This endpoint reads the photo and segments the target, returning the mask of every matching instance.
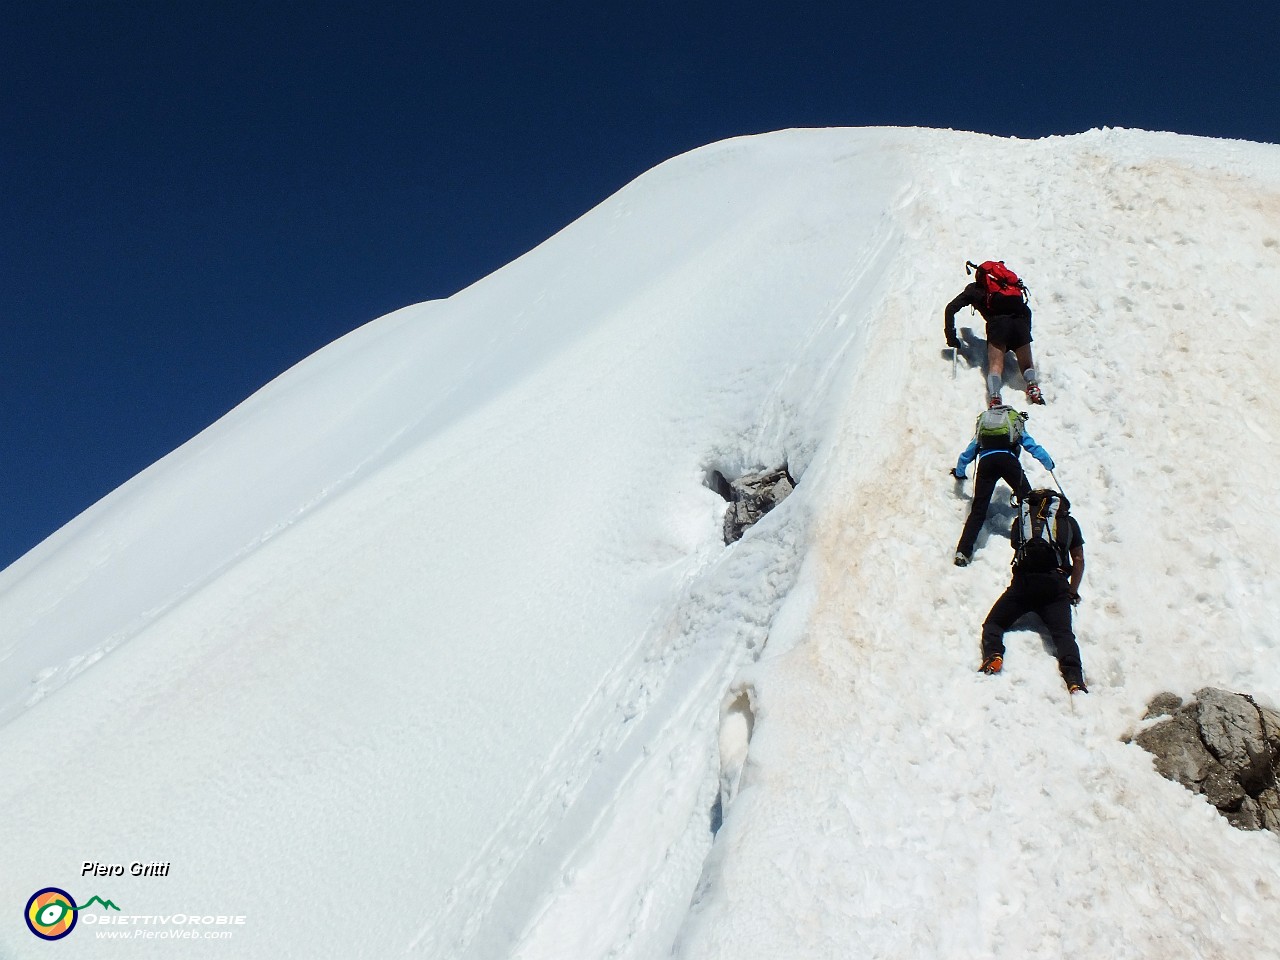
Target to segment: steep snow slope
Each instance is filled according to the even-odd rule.
[[[447,301],[406,309],[367,326],[300,365],[0,576],[0,810],[0,898],[16,906],[0,927],[0,952],[26,958],[43,951],[16,909],[42,885],[111,898],[129,915],[244,915],[231,940],[183,943],[192,956],[654,957],[823,956],[1265,956],[1279,925],[1280,843],[1236,832],[1120,742],[1153,691],[1221,683],[1274,699],[1279,686],[1274,511],[1266,511],[1278,410],[1264,386],[1276,339],[1280,249],[1280,153],[1277,148],[1116,131],[1027,143],[932,130],[795,131],[716,144],[661,165],[517,262]],[[977,626],[1008,575],[998,506],[971,569],[948,563],[966,505],[946,475],[983,397],[980,373],[941,360],[941,305],[962,286],[964,258],[1003,257],[1029,277],[1048,403],[1031,420],[1084,524],[1090,563],[1077,625],[1092,693],[1074,712],[1034,631],[1012,633],[1005,676],[976,677]],[[702,483],[708,469],[738,470],[788,460],[798,492],[731,549],[719,543],[720,502]],[[105,944],[89,909],[58,949],[68,956],[172,956],[167,939]],[[166,878],[81,877],[84,862],[170,861]],[[118,929],[173,933],[172,919]]]
[[[44,883],[59,883],[76,896],[103,895],[143,915],[209,910],[249,917],[236,942],[237,956],[387,955],[412,945],[429,956],[493,955],[509,943],[600,817],[651,754],[681,769],[664,827],[649,838],[660,853],[619,897],[624,917],[659,899],[669,942],[698,872],[714,790],[714,712],[736,663],[760,643],[797,564],[798,534],[787,529],[726,555],[720,540],[721,501],[702,484],[707,470],[791,460],[799,472],[820,445],[847,366],[869,334],[864,309],[851,316],[844,296],[873,297],[894,254],[895,226],[886,212],[902,177],[904,135],[809,134],[719,144],[658,168],[522,259],[448,301],[405,310],[368,326],[304,363],[102,504],[3,578],[8,724],[0,748],[5,823],[0,828],[0,896],[19,904]],[[80,879],[82,861],[171,861],[169,878]],[[20,925],[3,928],[4,947],[25,954],[39,946]],[[95,950],[83,929],[64,942],[70,956]],[[670,725],[692,710],[700,736]]]
[[[1118,740],[1138,724],[1147,698],[1163,688],[1187,695],[1206,683],[1261,693],[1273,704],[1280,691],[1275,497],[1280,407],[1268,384],[1280,343],[1280,149],[1119,132],[1030,143],[928,137],[917,155],[911,246],[915,271],[903,332],[918,363],[902,395],[900,440],[880,443],[870,470],[857,433],[863,397],[853,396],[814,510],[815,537],[796,596],[805,620],[734,683],[750,698],[757,720],[739,796],[729,811],[679,953],[684,957],[1138,957],[1280,956],[1280,846],[1274,836],[1238,834],[1203,802],[1152,775],[1149,756]],[[1004,675],[978,676],[978,625],[1007,580],[1009,511],[996,509],[973,567],[961,571],[948,563],[966,506],[943,473],[963,445],[983,392],[977,370],[951,381],[935,361],[941,304],[961,286],[958,262],[997,255],[1020,268],[1033,287],[1037,355],[1050,405],[1032,409],[1032,431],[1051,452],[1087,537],[1087,572],[1076,624],[1092,694],[1070,704],[1034,624],[1012,634]],[[1033,481],[1053,485],[1043,470],[1026,457]]]

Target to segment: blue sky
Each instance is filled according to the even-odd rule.
[[[650,167],[685,150],[731,136],[798,126],[922,125],[1033,137],[1114,125],[1280,143],[1280,73],[1275,60],[1280,14],[1273,5],[1153,3],[999,5],[919,3],[514,3],[158,2],[154,0],[44,0],[6,4],[0,14],[0,336],[4,461],[0,476],[0,566],[9,563],[103,496],[198,432],[273,377],[348,330],[403,305],[448,296],[522,254]]]

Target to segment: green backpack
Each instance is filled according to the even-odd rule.
[[[1028,417],[1027,413],[1021,413],[1006,405],[1000,405],[984,411],[978,416],[976,423],[976,438],[979,451],[996,449],[1013,451],[1017,450],[1025,433],[1024,425]]]

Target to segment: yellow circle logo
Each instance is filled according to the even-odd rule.
[[[55,940],[67,936],[75,926],[78,916],[76,903],[69,893],[58,888],[49,887],[41,890],[32,895],[27,904],[24,916],[28,927],[35,936],[48,940]]]

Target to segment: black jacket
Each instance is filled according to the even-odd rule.
[[[955,315],[966,306],[973,306],[988,321],[994,316],[1009,316],[1031,319],[1031,310],[1025,301],[1019,296],[992,295],[989,299],[985,291],[974,281],[967,285],[962,292],[947,305],[944,315],[944,330],[954,336],[955,324]]]

